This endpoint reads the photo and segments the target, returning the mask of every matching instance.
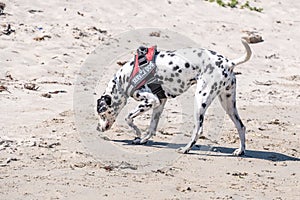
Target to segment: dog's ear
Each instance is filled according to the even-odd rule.
[[[110,96],[109,95],[105,95],[104,97],[105,103],[109,106],[111,106],[111,102],[112,104],[111,100],[112,100]]]

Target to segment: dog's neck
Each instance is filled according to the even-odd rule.
[[[126,94],[126,89],[128,86],[128,81],[132,68],[129,64],[125,64],[123,67],[118,70],[118,71],[110,81],[106,89],[105,94],[110,95],[112,99],[112,103],[111,107],[112,107],[114,111],[114,115],[116,118],[122,109],[126,104],[129,97],[129,96],[130,95]]]

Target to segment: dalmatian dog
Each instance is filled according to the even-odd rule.
[[[163,95],[158,95],[146,84],[135,91],[130,95],[127,90],[129,83],[130,76],[134,66],[134,59],[128,62],[120,68],[109,82],[104,94],[97,101],[97,110],[99,117],[98,130],[105,131],[111,128],[122,108],[126,105],[128,98],[132,97],[140,103],[133,111],[129,113],[125,120],[135,133],[137,137],[133,140],[133,144],[144,144],[155,134],[160,117],[168,98],[174,98],[182,94],[186,91],[194,84],[196,84],[195,98],[194,102],[195,106],[194,115],[195,126],[189,143],[185,146],[178,149],[178,153],[188,153],[203,132],[204,113],[217,96],[223,108],[235,125],[239,135],[240,143],[239,148],[232,153],[237,156],[245,154],[245,131],[246,129],[241,120],[236,107],[236,77],[233,68],[249,60],[252,54],[251,49],[246,41],[242,39],[242,43],[245,48],[246,52],[243,56],[237,59],[230,60],[220,54],[210,50],[201,48],[189,48],[172,51],[157,51],[155,54],[155,63],[157,67],[156,76],[158,83],[161,87]],[[148,132],[142,137],[141,131],[134,123],[134,118],[150,110],[153,110],[152,116]]]

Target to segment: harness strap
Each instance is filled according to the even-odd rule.
[[[148,85],[149,89],[151,90],[153,94],[158,95],[156,96],[160,99],[159,100],[167,98],[165,94],[165,92],[162,88],[160,84],[155,83],[151,83],[149,84]]]
[[[131,96],[133,95],[134,91],[138,89],[144,85],[147,85],[152,92],[153,94],[157,95],[157,96],[160,100],[166,98],[166,97],[165,93],[160,84],[154,82],[156,82],[155,74],[156,72],[155,58],[156,46],[154,46],[149,48],[144,47],[140,47],[137,51],[137,53],[134,58],[134,66],[131,74],[129,79],[130,83],[126,90],[129,94]],[[144,67],[148,68],[148,73],[147,77],[143,80],[137,81],[136,76],[143,74]]]

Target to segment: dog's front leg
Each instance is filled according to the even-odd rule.
[[[195,101],[194,103],[195,107],[195,111],[194,115],[195,119],[195,128],[192,135],[190,142],[185,146],[178,149],[177,151],[184,154],[188,153],[191,149],[196,143],[199,138],[203,133],[203,128],[204,116],[207,109],[211,103],[214,97],[211,95],[207,95],[210,94],[210,87],[207,86],[203,80],[197,83],[197,88],[195,94]]]
[[[160,105],[153,109],[153,111],[149,128],[148,133],[149,134],[145,135],[140,142],[141,143],[145,143],[154,135],[155,135],[159,120],[162,113],[165,105],[167,101],[167,99],[161,99],[160,103],[161,103]]]
[[[143,101],[136,107],[136,109],[129,113],[127,117],[126,116],[126,121],[130,127],[134,130],[137,137],[133,140],[133,144],[142,144],[147,142],[147,140],[143,140],[143,142],[142,143],[141,136],[141,132],[139,128],[134,124],[134,118],[149,110],[153,108],[156,108],[160,106],[160,102],[156,95],[153,94],[149,92],[138,92],[135,96],[135,100],[139,101]]]

